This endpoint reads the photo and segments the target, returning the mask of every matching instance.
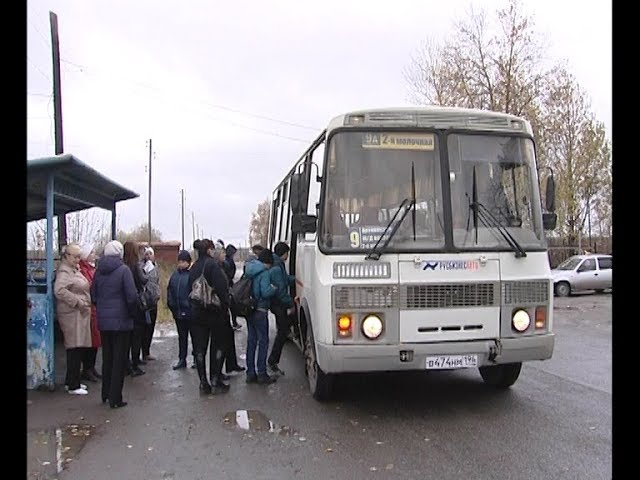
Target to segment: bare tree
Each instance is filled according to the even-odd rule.
[[[530,121],[537,143],[537,158],[539,169],[550,165],[556,172],[558,187],[556,204],[559,216],[559,233],[575,239],[589,217],[598,224],[600,231],[610,232],[611,192],[611,149],[609,141],[605,138],[603,125],[595,120],[586,96],[560,61],[551,65],[545,60],[545,42],[534,32],[532,18],[524,13],[519,0],[508,0],[506,7],[496,11],[494,17],[469,9],[467,17],[454,23],[453,34],[443,44],[429,39],[411,60],[404,72],[409,88],[409,97],[413,102],[493,110],[525,117]]]
[[[268,241],[268,236],[270,217],[270,203],[269,198],[258,204],[256,211],[252,213],[252,217],[250,223],[249,238],[252,245],[257,243],[266,246]]]

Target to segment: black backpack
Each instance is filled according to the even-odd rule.
[[[241,279],[230,288],[230,307],[232,314],[238,317],[248,318],[257,309],[257,303],[252,294],[252,279],[244,275],[243,275]]]

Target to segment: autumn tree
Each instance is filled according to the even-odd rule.
[[[605,138],[604,124],[595,119],[585,92],[581,89],[573,75],[561,68],[549,83],[548,90],[543,98],[543,111],[544,125],[540,133],[541,138],[539,150],[544,149],[548,162],[558,177],[558,198],[562,200],[556,203],[559,217],[558,233],[567,238],[570,244],[576,244],[580,233],[584,231],[587,220],[595,221],[600,227],[601,233],[610,232],[611,178],[611,151],[610,142]]]
[[[252,213],[250,224],[249,237],[251,245],[256,244],[260,244],[266,246],[268,242],[268,237],[270,217],[270,203],[268,198],[262,202],[258,204],[256,211]]]
[[[585,94],[579,87],[576,81],[559,62],[552,64],[546,63],[544,42],[534,31],[532,18],[524,14],[519,0],[509,0],[506,6],[495,12],[495,17],[470,9],[467,17],[454,23],[453,32],[442,44],[430,39],[417,52],[403,72],[409,87],[409,97],[414,103],[473,108],[499,111],[524,117],[531,123],[537,144],[538,168],[546,175],[548,165],[555,171],[557,188],[556,204],[559,215],[558,232],[574,240],[584,227],[585,215],[596,221],[601,231],[610,231],[611,191],[611,143],[605,138],[603,125],[594,118]]]

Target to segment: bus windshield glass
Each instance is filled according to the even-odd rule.
[[[495,230],[502,227],[526,250],[544,248],[545,244],[540,211],[541,206],[535,167],[534,147],[531,140],[523,137],[479,134],[451,134],[446,137],[449,157],[454,247],[463,250],[486,249],[509,249],[506,239]],[[478,202],[486,213],[484,221],[475,220],[472,205],[474,201]]]
[[[406,215],[403,221],[387,246],[386,251],[441,250],[444,246],[440,161],[437,134],[424,132],[339,132],[330,139],[325,172],[326,186],[325,198],[319,242],[325,250],[364,252],[372,249],[405,199],[413,201],[415,197],[415,218],[415,241],[414,232],[413,211]],[[392,229],[387,229],[387,236]]]

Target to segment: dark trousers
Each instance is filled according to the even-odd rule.
[[[85,353],[82,360],[82,371],[92,371],[95,367],[97,355],[97,348],[90,347],[92,348],[86,348]]]
[[[79,347],[73,348],[66,349],[66,370],[65,383],[69,388],[69,390],[77,390],[80,386],[81,364],[86,351],[86,347]]]
[[[174,318],[178,332],[179,354],[179,361],[186,361],[187,354],[188,350],[188,337],[191,336],[192,350],[193,354],[194,347],[193,334],[191,333],[190,320],[188,317],[178,318]]]
[[[223,338],[224,365],[227,372],[239,367],[237,360],[234,331],[230,322],[229,321],[229,314],[225,314],[226,320],[224,325]]]
[[[141,351],[144,337],[145,325],[145,316],[143,311],[139,311],[134,321],[134,327],[130,337],[130,359],[132,368],[137,368],[139,365]]]
[[[224,359],[225,349],[225,323],[229,323],[228,317],[222,313],[216,312],[199,312],[194,314],[190,326],[196,363],[200,357],[204,365],[208,348],[209,350],[209,365],[210,369],[209,374],[210,378],[219,377],[222,372],[222,364]]]
[[[149,356],[150,352],[150,348],[152,341],[156,323],[157,315],[158,312],[157,307],[149,310],[149,315],[151,323],[147,324],[145,320],[142,347],[142,351],[143,357]]]
[[[277,364],[280,360],[282,350],[287,339],[291,323],[286,307],[277,303],[272,303],[270,308],[276,319],[277,333],[273,344],[272,349],[267,361],[269,365]]]
[[[122,392],[124,380],[131,334],[131,331],[101,331],[102,351],[102,400],[109,398],[110,404],[119,404],[122,400]]]

